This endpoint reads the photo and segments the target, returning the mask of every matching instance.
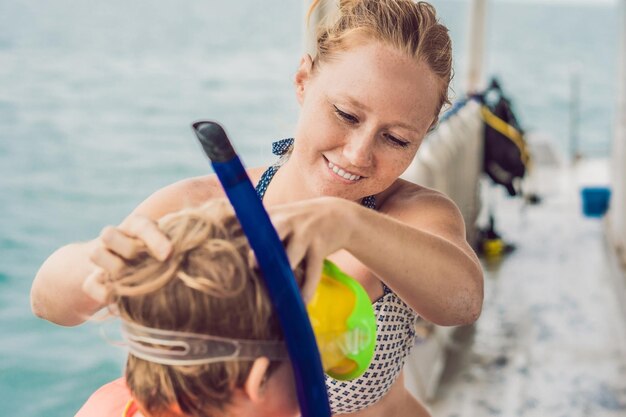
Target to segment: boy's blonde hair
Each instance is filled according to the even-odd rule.
[[[122,319],[151,328],[180,331],[238,339],[265,340],[279,340],[283,338],[280,326],[258,271],[250,267],[250,247],[230,204],[225,200],[219,198],[199,208],[187,209],[163,217],[157,225],[171,240],[173,247],[170,257],[163,263],[145,254],[125,268],[120,278],[110,283],[109,299],[117,308]],[[229,403],[234,389],[244,385],[253,361],[232,361],[190,366],[177,366],[157,364],[135,357],[130,353],[126,368],[126,379],[135,400],[153,417],[175,415],[172,410],[180,409],[185,415],[201,417],[213,410],[221,410]]]
[[[368,41],[374,40],[379,41],[405,53],[409,57],[426,63],[440,81],[439,101],[434,116],[438,117],[442,107],[450,102],[448,98],[448,88],[453,75],[451,41],[447,28],[438,21],[434,7],[427,2],[408,0],[339,0],[339,9],[337,14],[319,25],[317,29],[314,61],[321,62],[330,59],[336,54]],[[314,0],[309,10],[309,16],[321,2],[326,0]]]

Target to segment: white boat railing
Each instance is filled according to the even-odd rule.
[[[620,45],[620,58],[618,74],[618,95],[615,127],[612,148],[611,185],[612,193],[610,205],[607,231],[610,239],[623,265],[626,265],[626,0],[621,0],[621,27],[622,33]]]

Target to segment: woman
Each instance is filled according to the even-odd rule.
[[[295,93],[301,109],[293,143],[281,142],[276,149],[284,154],[281,165],[249,170],[294,266],[306,261],[303,295],[308,300],[318,282],[323,258],[327,257],[361,282],[370,295],[378,316],[379,339],[373,365],[362,377],[348,383],[326,379],[333,413],[354,413],[360,416],[396,414],[409,416],[420,406],[403,387],[401,368],[414,340],[413,325],[418,315],[438,325],[460,325],[475,322],[482,308],[482,272],[476,257],[465,239],[465,227],[458,208],[445,195],[398,178],[414,157],[427,131],[435,125],[442,106],[447,103],[447,91],[451,76],[451,44],[446,28],[437,22],[434,9],[426,3],[407,0],[341,0],[337,19],[318,29],[316,56],[303,56],[295,77]],[[94,241],[69,245],[58,250],[45,262],[34,281],[31,298],[35,314],[62,325],[77,325],[103,306],[103,282],[113,279],[126,262],[145,249],[161,260],[167,258],[172,246],[153,223],[159,218],[182,207],[199,205],[224,194],[215,175],[185,180],[159,190],[142,203],[117,227],[106,227]]]

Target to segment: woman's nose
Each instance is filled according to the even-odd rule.
[[[343,148],[343,155],[347,162],[348,162],[355,167],[362,168],[366,168],[371,166],[373,161],[373,148],[375,143],[373,135],[353,134],[352,133]]]

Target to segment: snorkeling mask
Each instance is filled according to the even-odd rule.
[[[368,367],[372,359],[376,341],[376,317],[369,296],[360,284],[342,271],[332,262],[325,259],[321,280],[311,300],[306,307],[321,357],[324,370],[328,375],[338,380],[351,380],[363,374]]]

